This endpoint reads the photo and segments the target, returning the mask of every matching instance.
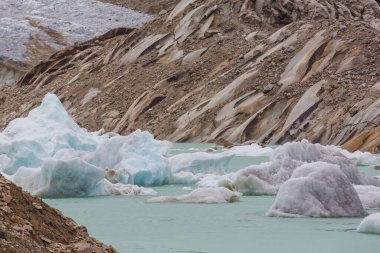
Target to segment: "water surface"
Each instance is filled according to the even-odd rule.
[[[91,235],[104,242],[112,245],[122,253],[159,253],[182,252],[227,253],[253,252],[264,253],[293,253],[297,252],[314,253],[339,253],[378,252],[380,247],[380,235],[358,234],[355,230],[362,218],[319,219],[313,218],[282,218],[266,217],[265,213],[274,201],[274,197],[259,196],[255,197],[243,197],[239,203],[227,204],[167,204],[163,203],[155,204],[146,203],[147,197],[139,196],[135,197],[117,196],[80,199],[73,199],[45,200],[51,205],[59,209],[66,215],[75,219],[78,223],[87,227]],[[245,157],[237,157],[232,160],[230,166],[233,171],[251,164],[267,161],[266,157],[251,158]],[[174,146],[172,153],[191,152],[207,150],[211,145],[188,145],[180,144]],[[154,188],[159,194],[166,195],[184,194],[183,186],[163,186]],[[380,174],[369,167],[362,167],[365,172],[374,175]]]

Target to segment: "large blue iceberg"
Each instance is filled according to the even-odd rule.
[[[27,191],[43,197],[77,197],[116,194],[153,194],[152,190],[139,187],[160,185],[171,182],[172,174],[166,155],[172,143],[164,141],[158,141],[148,132],[137,131],[127,136],[104,134],[100,132],[88,132],[77,125],[65,110],[58,98],[52,94],[47,94],[43,100],[41,105],[30,112],[27,117],[14,119],[0,135],[0,167],[3,175]]]

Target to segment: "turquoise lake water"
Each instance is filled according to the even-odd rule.
[[[359,253],[380,252],[380,235],[361,234],[356,232],[356,228],[362,219],[356,218],[323,219],[309,218],[282,218],[266,217],[265,213],[273,203],[275,197],[260,196],[250,197],[242,197],[241,202],[229,204],[170,204],[166,203],[152,204],[145,201],[150,197],[142,196],[112,196],[81,199],[50,199],[45,201],[54,207],[59,209],[66,215],[76,220],[78,224],[86,226],[90,234],[105,243],[111,244],[122,253],[169,253],[173,252],[190,253],[198,252],[207,253],[243,253],[247,252],[268,253],[293,253],[297,252],[310,253]],[[267,157],[236,157],[230,163],[231,170],[236,170],[251,164],[267,161]],[[192,152],[206,150],[212,146],[205,145],[194,145],[176,144],[171,153]],[[189,193],[180,186],[163,186],[154,188],[160,195],[173,195]],[[361,169],[372,175],[378,175],[380,172],[367,167]]]

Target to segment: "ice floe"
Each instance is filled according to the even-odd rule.
[[[334,165],[338,165],[338,167],[349,180],[352,184],[361,185],[371,185],[380,186],[380,180],[370,177],[359,171],[355,163],[340,152],[342,149],[331,146],[323,146],[319,144],[312,144],[305,140],[300,142],[287,143],[273,150],[270,155],[271,161],[262,164],[249,166],[236,172],[218,176],[211,175],[200,177],[199,186],[206,187],[213,187],[229,185],[245,195],[275,195],[281,185],[290,179],[295,169],[302,165],[317,162],[325,162]]]
[[[377,187],[369,185],[355,185],[354,187],[357,192],[360,199],[364,207],[368,209],[380,209],[380,187]]]
[[[240,201],[241,193],[234,191],[228,189],[223,187],[219,187],[215,188],[199,188],[194,190],[188,194],[177,196],[164,196],[154,197],[148,200],[148,202],[153,203],[169,202],[173,203],[177,202],[188,203],[209,203],[207,204],[216,203],[229,203],[236,202]]]
[[[196,153],[186,153],[175,155],[169,158],[169,162],[173,173],[184,172],[190,172],[194,174],[200,173],[217,174],[225,174],[227,169],[228,169],[228,165],[230,161],[234,156],[234,154],[226,153],[219,153],[194,152]]]
[[[313,163],[305,164],[297,168],[290,179],[281,186],[277,195],[274,203],[266,215],[271,216],[297,217],[301,216],[320,217],[354,217],[367,215],[354,188],[351,183],[339,167],[339,166],[323,162],[315,162]]]
[[[380,213],[374,213],[376,214],[372,214],[365,218],[360,224],[357,229],[357,231],[361,233],[365,233],[380,234]]]

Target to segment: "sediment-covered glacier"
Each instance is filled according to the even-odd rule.
[[[157,203],[168,202],[173,203],[177,202],[188,203],[209,203],[207,204],[216,203],[229,203],[236,202],[240,201],[241,193],[234,191],[228,189],[223,187],[217,187],[215,188],[199,188],[194,190],[188,194],[177,196],[164,196],[154,197],[148,200],[148,202],[153,203]]]
[[[266,215],[271,216],[297,217],[301,216],[318,217],[357,217],[365,216],[366,212],[363,207],[361,202],[353,186],[346,176],[338,166],[324,162],[314,162],[300,166],[293,172],[292,177],[281,186],[277,195],[274,203]]]
[[[365,218],[360,224],[357,229],[357,231],[361,233],[365,233],[380,234],[380,213],[374,213]]]
[[[28,60],[29,56],[27,52],[29,48],[41,44],[46,44],[46,47],[51,47],[57,50],[62,48],[65,45],[71,45],[77,42],[82,42],[91,39],[104,33],[112,29],[122,27],[140,27],[145,23],[151,20],[151,16],[128,9],[94,0],[24,0],[20,1],[8,0],[0,0],[0,34],[2,38],[0,41],[0,57],[8,58],[17,61],[24,61]],[[39,43],[34,41],[39,38]]]

